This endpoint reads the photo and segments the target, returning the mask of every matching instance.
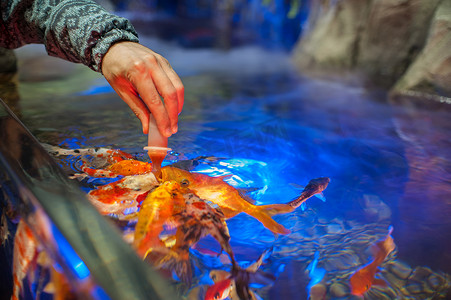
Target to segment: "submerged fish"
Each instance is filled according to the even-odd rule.
[[[3,245],[8,239],[10,235],[10,233],[7,220],[6,212],[6,208],[3,208],[2,206],[2,212],[0,218],[0,245]]]
[[[127,159],[125,160],[121,160],[112,164],[108,166],[104,169],[97,169],[88,167],[84,162],[82,166],[81,170],[88,175],[92,177],[103,177],[114,178],[120,175],[123,176],[135,175],[139,175],[148,173],[152,172],[152,165],[153,164],[132,159]]]
[[[173,216],[173,222],[178,225],[175,237],[175,244],[169,249],[156,249],[150,253],[156,266],[169,269],[174,270],[179,278],[190,285],[192,275],[191,266],[189,259],[189,249],[203,237],[210,235],[217,240],[221,247],[230,257],[233,264],[235,263],[233,252],[229,243],[230,237],[224,216],[220,209],[211,207],[207,202],[201,199],[191,191],[187,190],[183,195],[185,203],[185,209],[179,213]]]
[[[18,300],[21,292],[23,288],[23,281],[30,269],[36,266],[35,262],[37,258],[38,254],[38,242],[31,230],[25,222],[21,220],[18,225],[14,240],[13,259],[13,293],[11,299],[14,300]]]
[[[228,298],[234,286],[234,281],[230,278],[226,278],[216,283],[212,286],[207,289],[205,296],[205,300],[222,300]]]
[[[287,204],[294,208],[296,208],[304,204],[306,200],[315,195],[316,196],[320,198],[321,200],[325,201],[324,195],[322,193],[327,187],[330,181],[331,180],[327,177],[322,177],[310,180],[306,187],[303,190],[300,196],[288,203]]]
[[[274,233],[286,234],[291,232],[283,226],[272,219],[272,216],[279,214],[288,213],[294,210],[292,206],[284,204],[277,204],[256,206],[246,201],[236,189],[223,180],[226,177],[211,177],[203,174],[193,173],[170,166],[166,166],[161,169],[161,181],[176,180],[182,187],[188,187],[196,193],[201,198],[212,202],[216,204],[220,207],[226,218],[230,218],[242,212],[243,212],[259,220],[263,225]]]
[[[371,252],[373,253],[374,259],[373,261],[357,270],[350,278],[351,294],[361,296],[367,291],[374,285],[387,286],[387,283],[383,279],[375,278],[375,275],[378,271],[378,267],[385,259],[396,247],[391,234],[393,230],[393,226],[390,226],[387,236],[383,239],[374,243],[371,247]]]
[[[77,156],[79,155],[84,156],[92,156],[94,159],[102,161],[103,164],[112,164],[120,161],[126,159],[131,159],[134,157],[130,154],[122,151],[121,150],[104,148],[100,147],[94,148],[66,149],[51,145],[43,143],[40,144],[46,149],[46,151],[53,155],[58,156],[66,156],[70,155]]]
[[[46,144],[42,144],[47,151],[56,156],[65,156],[70,155],[77,156],[81,156],[82,163],[80,167],[81,171],[85,174],[77,174],[73,177],[82,177],[87,175],[91,177],[103,177],[114,178],[123,175],[121,176],[137,175],[149,173],[152,171],[152,164],[150,163],[135,160],[132,155],[123,151],[117,149],[99,148],[71,149],[66,149]]]
[[[139,255],[144,258],[148,251],[156,247],[164,246],[159,237],[159,236],[164,229],[164,225],[176,214],[180,213],[185,207],[185,200],[180,191],[180,185],[174,181],[167,181],[148,194],[146,198],[141,205],[141,208],[138,214],[138,221],[135,227],[134,241],[133,243]]]
[[[103,214],[109,214],[113,213],[118,215],[119,219],[123,215],[126,209],[133,209],[137,210],[138,204],[137,199],[142,195],[147,193],[158,185],[158,182],[152,172],[140,175],[128,176],[109,184],[97,187],[96,189],[92,190],[88,193],[88,198],[95,207]]]
[[[206,299],[226,299],[228,296],[232,299],[259,299],[260,297],[255,293],[249,289],[249,285],[257,271],[271,252],[271,250],[267,250],[261,254],[257,261],[256,261],[244,269],[233,263],[231,273],[223,270],[212,270],[210,273],[210,277],[215,283],[207,289],[206,295]]]

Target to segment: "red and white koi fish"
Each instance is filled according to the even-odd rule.
[[[375,275],[378,271],[378,267],[385,259],[395,248],[396,246],[391,235],[393,228],[391,225],[389,228],[388,235],[383,239],[374,243],[371,247],[370,251],[371,250],[374,256],[374,260],[373,261],[357,270],[350,278],[351,294],[361,296],[366,292],[374,285],[387,286],[387,283],[383,279],[375,278]]]
[[[137,212],[139,204],[138,200],[145,197],[149,191],[153,190],[159,184],[152,172],[146,174],[131,176],[127,176],[115,182],[106,185],[100,186],[88,193],[88,198],[94,206],[98,209],[101,214],[117,214],[119,219],[123,215],[125,210],[134,208]]]
[[[13,259],[13,289],[12,300],[18,300],[23,288],[23,280],[26,276],[30,269],[36,267],[36,261],[38,253],[38,242],[31,230],[25,222],[21,220],[18,225],[14,240]]]
[[[207,289],[205,296],[205,300],[222,300],[227,298],[230,294],[234,287],[234,283],[233,279],[229,278],[226,278],[216,283],[212,286]]]

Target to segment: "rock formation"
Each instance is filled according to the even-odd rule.
[[[322,0],[310,2],[310,16],[305,33],[299,41],[294,51],[294,61],[303,73],[325,76],[335,75],[341,77],[351,75],[389,88],[394,87],[393,92],[415,91],[421,93],[436,94],[451,98],[451,0],[338,0],[334,1]]]

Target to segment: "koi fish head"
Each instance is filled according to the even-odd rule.
[[[374,279],[374,275],[370,274],[365,268],[359,270],[351,276],[350,280],[351,294],[359,296],[361,296],[367,291],[371,288],[373,279]]]
[[[221,300],[226,299],[229,295],[233,287],[233,283],[232,279],[228,278],[228,279],[223,280],[216,283],[208,288],[206,292],[205,299],[206,300]]]
[[[182,188],[189,188],[195,190],[207,188],[207,189],[212,188],[216,189],[216,188],[224,186],[229,186],[222,180],[226,177],[230,177],[228,176],[211,177],[205,174],[193,173],[174,167],[166,166],[161,169],[161,180],[162,182],[170,180],[173,180],[179,183]]]
[[[161,168],[161,181],[163,182],[171,180],[175,181],[183,187],[187,187],[191,185],[194,181],[194,179],[193,175],[189,172],[175,167],[168,166]]]
[[[315,189],[317,192],[321,192],[325,190],[330,182],[330,178],[326,177],[319,177],[321,178],[316,178],[311,180],[308,185],[311,185],[311,188]]]
[[[157,188],[149,194],[148,194],[147,198],[151,198],[155,201],[160,200],[169,201],[173,201],[182,199],[183,201],[183,193],[185,192],[183,188],[181,187],[179,183],[173,180],[169,180],[171,181],[166,181],[164,182]]]

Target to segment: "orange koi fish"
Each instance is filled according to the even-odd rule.
[[[159,236],[164,229],[164,225],[176,214],[181,212],[185,206],[185,201],[183,196],[180,191],[181,187],[176,181],[168,181],[163,183],[157,188],[148,194],[146,198],[141,205],[141,208],[138,214],[138,221],[135,228],[134,245],[139,255],[145,258],[148,251],[154,248],[164,246],[159,237]]]
[[[256,206],[246,201],[236,189],[222,180],[226,177],[211,177],[204,174],[193,173],[170,166],[166,166],[161,169],[161,181],[174,180],[178,182],[183,187],[188,187],[196,193],[201,198],[212,202],[216,204],[220,207],[226,218],[230,218],[242,212],[246,213],[260,221],[263,225],[274,233],[286,234],[291,232],[283,226],[272,219],[273,215],[291,212],[295,209],[289,205],[283,204],[277,204]]]
[[[152,172],[152,164],[150,163],[140,161],[131,159],[127,160],[123,160],[113,164],[108,167],[107,166],[107,170],[111,171],[119,175],[127,176],[134,175],[139,175],[148,173]]]
[[[34,266],[37,258],[38,252],[38,242],[31,230],[22,219],[18,225],[16,233],[14,240],[13,259],[13,289],[12,300],[19,300],[19,296],[22,290],[23,286],[23,280],[26,276],[32,266]]]
[[[124,160],[121,160],[112,164],[108,166],[104,169],[99,169],[88,167],[84,161],[81,167],[81,171],[92,177],[103,177],[114,178],[120,175],[125,176],[146,174],[152,172],[152,165],[153,164],[132,159],[128,159]]]
[[[396,247],[391,234],[393,230],[392,225],[389,228],[388,234],[386,238],[376,242],[371,246],[371,250],[374,256],[374,260],[373,261],[357,270],[350,278],[351,294],[361,296],[370,289],[372,285],[376,285],[387,286],[387,283],[381,279],[375,278],[375,275],[378,271],[378,267],[385,259]]]

